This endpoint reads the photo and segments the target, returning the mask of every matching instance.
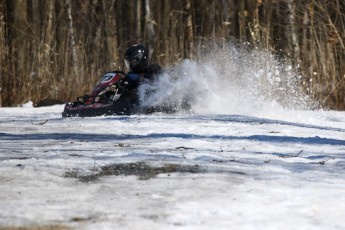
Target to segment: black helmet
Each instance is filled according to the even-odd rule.
[[[126,66],[132,71],[136,73],[140,73],[146,69],[148,62],[148,51],[145,46],[138,44],[140,45],[134,45],[128,48],[125,53],[125,58]]]

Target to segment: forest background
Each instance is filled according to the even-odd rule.
[[[229,42],[252,49],[264,49],[279,57],[289,60],[294,67],[301,75],[300,84],[305,92],[321,104],[324,108],[345,110],[345,0],[339,0],[173,0],[0,0],[0,106],[17,106],[29,100],[36,102],[46,98],[68,101],[89,92],[103,73],[114,69],[111,63],[117,63],[116,69],[124,69],[123,54],[128,46],[137,43],[145,44],[152,52],[152,60],[164,66],[170,66],[186,58],[197,60],[206,46],[212,44],[220,46]]]

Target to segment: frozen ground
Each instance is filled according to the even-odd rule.
[[[50,227],[57,229],[272,229],[345,229],[345,112],[299,111],[294,110],[254,113],[250,115],[239,115],[235,113],[226,115],[207,115],[187,114],[83,118],[61,119],[62,105],[43,108],[0,108],[0,229],[15,227]]]
[[[276,60],[273,55],[264,51],[256,50],[250,52],[229,46],[218,49],[213,46],[198,62],[185,60],[170,69],[152,85],[140,84],[139,93],[142,104],[148,106],[171,104],[181,108],[187,98],[194,114],[163,114],[61,119],[62,105],[36,109],[29,106],[18,108],[0,108],[0,229],[15,229],[21,227],[32,230],[45,229],[210,229],[345,229],[345,112],[309,110],[315,105],[301,92],[300,83],[308,85],[290,65]]]

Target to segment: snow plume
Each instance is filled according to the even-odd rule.
[[[143,106],[161,106],[172,105],[178,110],[188,107],[195,113],[208,114],[255,114],[265,112],[281,110],[285,108],[294,109],[308,109],[310,106],[309,100],[301,91],[298,83],[301,78],[291,66],[282,61],[278,61],[273,55],[265,51],[253,50],[248,50],[244,48],[236,48],[232,45],[225,48],[213,48],[212,51],[205,52],[202,58],[197,61],[185,60],[176,66],[168,69],[157,81],[152,84],[142,84],[139,90],[140,99]]]

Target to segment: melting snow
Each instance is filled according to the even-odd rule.
[[[290,111],[262,114],[251,116],[245,115],[157,114],[146,116],[124,116],[61,119],[62,105],[43,108],[0,108],[0,227],[19,226],[62,226],[79,229],[241,229],[344,229],[343,219],[345,212],[345,117],[343,112],[309,111]]]

